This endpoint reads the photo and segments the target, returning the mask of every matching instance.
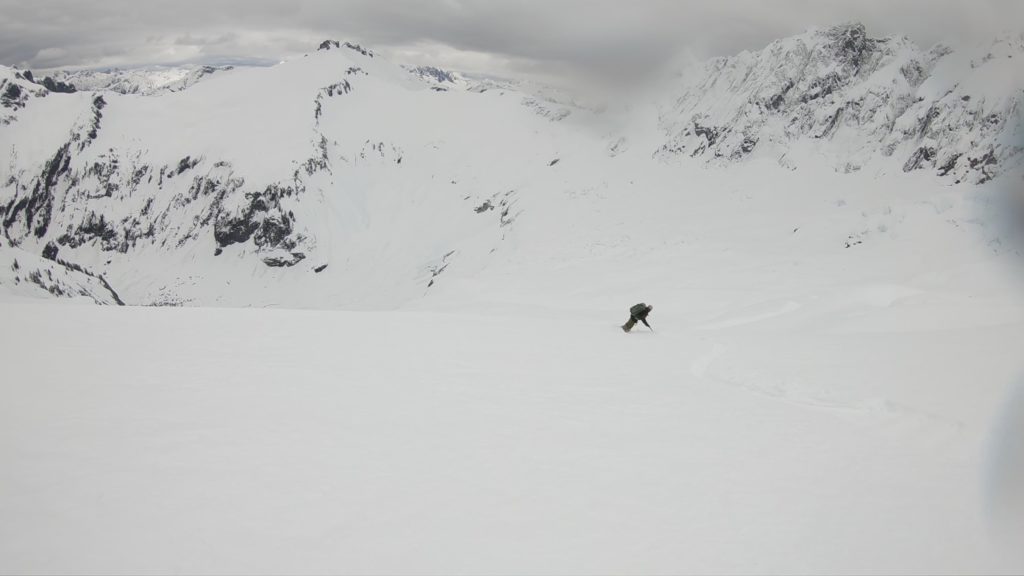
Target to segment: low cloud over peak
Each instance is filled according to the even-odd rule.
[[[760,48],[772,40],[810,28],[848,21],[864,22],[871,36],[906,35],[921,45],[982,41],[1024,21],[1024,4],[1010,1],[955,1],[857,2],[782,0],[771,3],[731,0],[709,3],[657,1],[564,0],[555,3],[538,0],[341,1],[195,0],[92,0],[23,2],[15,0],[0,0],[0,64],[36,69],[122,67],[177,63],[270,62],[311,51],[325,38],[347,39],[367,45],[380,53],[412,63],[429,63],[461,70],[519,76],[552,76],[572,71],[610,75],[641,74],[683,51],[700,58]]]

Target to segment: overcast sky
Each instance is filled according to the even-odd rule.
[[[686,53],[700,58],[760,48],[775,38],[798,33],[810,27],[853,21],[864,22],[870,36],[906,35],[923,45],[978,41],[995,35],[1010,25],[1020,32],[1024,18],[1024,2],[992,0],[822,1],[800,0],[635,1],[619,0],[290,0],[0,0],[0,64],[33,69],[119,67],[174,63],[273,62],[313,50],[322,39],[354,40],[399,61],[434,64],[458,70],[519,76],[559,74],[568,69],[597,69],[605,72],[640,67],[654,67],[673,54]]]

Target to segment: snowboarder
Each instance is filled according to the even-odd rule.
[[[653,330],[647,320],[649,313],[653,310],[653,306],[648,305],[644,303],[640,303],[630,307],[630,319],[621,327],[624,332],[630,332],[637,322],[641,322],[653,331]]]

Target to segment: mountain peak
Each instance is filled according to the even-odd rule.
[[[347,48],[368,57],[372,58],[376,55],[372,51],[361,46],[361,45],[349,42],[340,42],[336,40],[325,40],[318,46],[318,51],[329,51],[333,49]]]
[[[458,78],[456,74],[447,70],[432,66],[419,66],[409,68],[410,72],[421,77],[431,80],[438,83],[448,83],[452,84],[456,82]]]

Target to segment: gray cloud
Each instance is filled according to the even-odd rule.
[[[322,38],[352,39],[403,61],[435,64],[468,71],[523,75],[549,76],[584,70],[610,74],[645,72],[681,51],[704,57],[760,48],[775,38],[795,34],[807,28],[849,21],[863,21],[872,36],[906,35],[921,44],[974,42],[993,37],[1008,25],[1019,31],[1024,20],[1024,3],[1008,0],[857,1],[809,0],[686,2],[655,0],[636,2],[601,0],[357,0],[341,1],[315,0],[280,1],[262,0],[36,0],[32,2],[0,0],[0,63],[35,69],[129,66],[190,62],[273,61],[310,51]]]

